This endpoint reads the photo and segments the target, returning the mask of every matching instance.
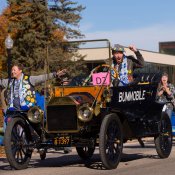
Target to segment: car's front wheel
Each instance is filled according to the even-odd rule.
[[[154,138],[156,149],[157,152],[160,158],[166,158],[170,155],[172,147],[172,129],[171,122],[167,114],[166,113],[162,113],[162,115],[159,128],[160,132],[159,135],[158,135]]]
[[[103,164],[106,169],[113,169],[117,167],[120,161],[123,147],[123,139],[122,126],[119,117],[115,114],[109,114],[105,116],[102,122],[100,130],[100,134],[99,138],[100,140],[99,144],[100,156]]]
[[[6,129],[4,137],[5,151],[7,159],[10,164],[13,168],[18,169],[18,170],[27,168],[30,160],[31,159],[32,151],[33,150],[29,149],[29,135],[30,133],[27,126],[25,121],[21,118],[17,117],[16,118],[12,118],[8,123]]]

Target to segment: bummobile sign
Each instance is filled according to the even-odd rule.
[[[133,91],[123,92],[119,92],[118,102],[122,102],[133,101],[138,101],[145,100],[145,94],[146,90],[141,90],[139,91]]]

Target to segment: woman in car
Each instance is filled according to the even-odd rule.
[[[157,98],[158,102],[166,103],[166,111],[169,117],[171,118],[173,107],[174,109],[175,99],[174,100],[175,93],[175,89],[174,85],[169,82],[168,79],[168,74],[164,72],[162,75],[161,80],[158,87],[157,94]],[[166,102],[171,102],[173,103],[168,103]]]

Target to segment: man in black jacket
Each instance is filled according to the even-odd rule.
[[[125,52],[124,47],[118,44],[113,47],[115,48],[112,48],[113,62],[112,67],[117,70],[118,75],[117,79],[114,79],[113,81],[113,85],[116,86],[124,86],[130,84],[133,80],[133,72],[135,68],[143,68],[144,66],[144,59],[141,54],[136,48],[135,46],[131,45],[130,44],[129,49],[135,53],[137,59],[133,58],[135,57],[131,55],[130,56],[126,56],[124,52]],[[141,138],[138,138],[138,142],[140,143],[141,147],[144,147],[144,143]],[[113,74],[114,76],[114,71]]]
[[[135,57],[131,55],[126,57],[124,47],[118,44],[113,46],[115,47],[113,49],[112,47],[113,62],[112,66],[118,73],[119,86],[123,86],[127,85],[133,81],[133,72],[135,68],[142,68],[144,65],[144,59],[141,54],[136,48],[136,47],[132,45],[128,47],[130,48],[129,49],[135,53],[137,59],[133,58]]]

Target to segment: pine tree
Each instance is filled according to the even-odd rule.
[[[53,3],[49,5],[50,4],[48,4],[53,16],[55,20],[55,24],[57,25],[57,28],[61,29],[65,34],[68,39],[72,38],[76,38],[82,36],[80,32],[80,31],[74,29],[73,27],[78,27],[78,25],[81,19],[80,12],[85,8],[80,5],[77,6],[77,3],[69,0],[53,0],[51,1],[55,3]]]
[[[73,39],[82,38],[83,36],[79,30],[75,30],[76,26],[78,29],[78,25],[81,19],[80,12],[85,8],[80,5],[77,6],[77,3],[69,0],[52,0],[52,3],[49,3],[49,0],[46,2],[48,3],[49,11],[50,12],[49,16],[51,16],[54,21],[55,27],[56,29],[54,38],[55,37],[61,38],[58,36],[61,34],[63,35],[60,35],[65,37],[60,40],[63,41],[67,41],[67,39]],[[86,72],[86,68],[84,65],[83,57],[81,55],[77,55],[75,47],[77,47],[77,45],[71,46],[66,42],[59,42],[58,43],[59,39],[55,40],[51,40],[49,47],[49,53],[51,68],[59,67],[62,68],[68,68],[71,73],[72,77],[78,74],[82,74]],[[70,58],[75,57],[75,54],[77,58],[81,58],[77,62],[73,62]],[[74,51],[67,50],[68,47],[74,47]],[[59,60],[59,62],[57,61],[55,60]]]
[[[81,6],[75,6],[78,4],[68,0],[63,0],[55,1],[54,6],[48,6],[49,1],[43,0],[7,0],[10,8],[10,13],[2,14],[6,16],[9,21],[9,25],[8,30],[11,33],[15,33],[14,40],[14,46],[12,51],[13,59],[24,64],[28,72],[35,72],[39,73],[44,67],[45,63],[45,59],[47,56],[47,49],[49,52],[48,60],[52,63],[51,68],[53,69],[57,66],[54,62],[54,60],[58,59],[63,62],[63,58],[67,58],[64,60],[68,60],[68,54],[62,50],[62,47],[60,47],[62,41],[72,38],[77,38],[82,36],[80,32],[73,28],[78,27],[79,22],[81,18],[80,13],[84,8]]]

